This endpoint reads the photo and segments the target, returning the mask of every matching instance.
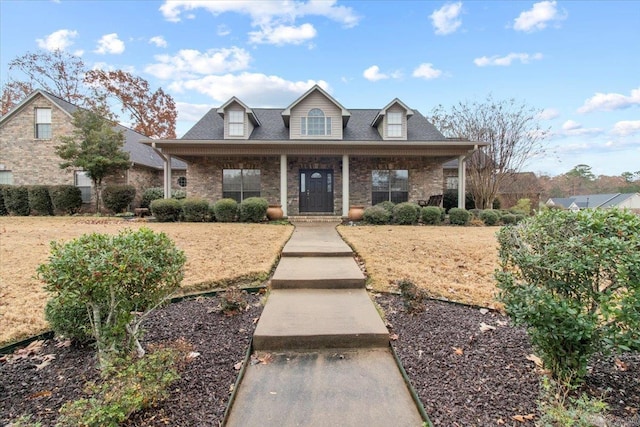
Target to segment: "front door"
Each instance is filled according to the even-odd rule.
[[[299,189],[300,187],[299,199],[300,203],[299,208],[300,213],[333,213],[333,171],[328,169],[309,169],[307,170],[300,170]]]

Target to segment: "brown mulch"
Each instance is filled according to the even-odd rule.
[[[376,301],[383,307],[394,347],[413,385],[435,426],[533,426],[537,418],[538,379],[534,363],[526,358],[532,351],[524,330],[512,327],[507,318],[493,311],[482,314],[479,309],[444,302],[428,301],[424,313],[407,314],[398,296],[384,294],[376,297]],[[134,415],[127,426],[167,426],[217,425],[221,421],[238,372],[239,363],[244,357],[261,310],[260,296],[251,294],[249,310],[238,315],[226,316],[218,311],[219,301],[216,297],[188,300],[170,305],[155,312],[146,323],[145,344],[185,338],[200,355],[188,364],[180,379],[172,385],[169,398],[158,406]],[[84,382],[97,378],[94,353],[90,347],[56,347],[57,340],[48,340],[38,353],[0,364],[0,426],[23,414],[30,414],[46,426],[54,425],[58,409],[64,402],[82,396]],[[640,355],[632,354],[624,357],[594,361],[586,387],[596,395],[603,395],[610,406],[610,426],[638,426],[635,410],[640,409]],[[49,353],[55,355],[48,366],[36,368]],[[481,323],[496,328],[481,332]]]

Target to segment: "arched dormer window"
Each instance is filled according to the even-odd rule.
[[[331,117],[326,117],[324,113],[321,109],[315,108],[308,112],[307,117],[301,117],[301,134],[304,135],[321,135],[319,136],[331,135]]]

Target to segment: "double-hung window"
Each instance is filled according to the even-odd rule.
[[[79,188],[81,192],[82,202],[85,203],[91,203],[92,193],[91,195],[92,185],[92,181],[88,174],[88,172],[84,171],[75,171],[74,176],[75,186]]]
[[[326,136],[331,135],[331,117],[326,117],[324,113],[321,109],[315,108],[310,110],[306,117],[301,117],[301,134],[308,136]]]
[[[35,108],[35,139],[51,139],[52,137],[51,112],[51,108]]]
[[[234,199],[239,203],[243,200],[250,197],[260,197],[260,169],[223,169],[223,197]]]
[[[385,201],[390,201],[394,203],[408,202],[408,190],[409,186],[408,177],[408,170],[372,170],[372,205]]]
[[[399,112],[387,112],[387,137],[402,137],[402,114]]]
[[[237,110],[232,110],[227,113],[229,114],[228,119],[228,127],[229,125],[228,134],[230,136],[244,136],[244,131],[245,125],[244,121],[245,117],[245,112]]]
[[[12,171],[2,170],[0,172],[0,185],[13,185],[13,176]]]

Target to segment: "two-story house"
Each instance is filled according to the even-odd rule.
[[[234,97],[216,109],[212,109],[180,139],[142,141],[158,150],[165,159],[165,168],[171,158],[177,157],[187,162],[188,195],[202,197],[212,201],[227,197],[240,201],[248,197],[261,196],[273,204],[280,204],[286,216],[311,215],[347,216],[350,205],[370,206],[386,200],[397,202],[429,200],[430,196],[442,194],[443,163],[454,158],[460,160],[459,174],[464,175],[464,158],[484,144],[463,140],[446,138],[422,115],[396,98],[380,109],[347,109],[319,86],[315,86],[285,108],[252,108]],[[165,173],[165,186],[172,182],[171,173]]]
[[[58,166],[62,161],[53,148],[60,143],[59,137],[72,135],[74,128],[72,124],[73,112],[80,108],[43,90],[36,90],[10,111],[0,118],[0,184],[19,185],[75,185],[81,188],[84,203],[90,203],[92,195],[91,187],[92,183],[85,171],[71,169],[63,170]],[[117,124],[116,128],[124,133],[125,141],[123,149],[129,153],[131,162],[129,170],[118,176],[110,177],[105,183],[133,185],[137,191],[137,201],[147,187],[163,187],[164,165],[162,157],[150,147],[139,142],[146,136]],[[174,159],[171,164],[175,181],[170,184],[174,189],[186,186],[186,164],[178,159]]]

